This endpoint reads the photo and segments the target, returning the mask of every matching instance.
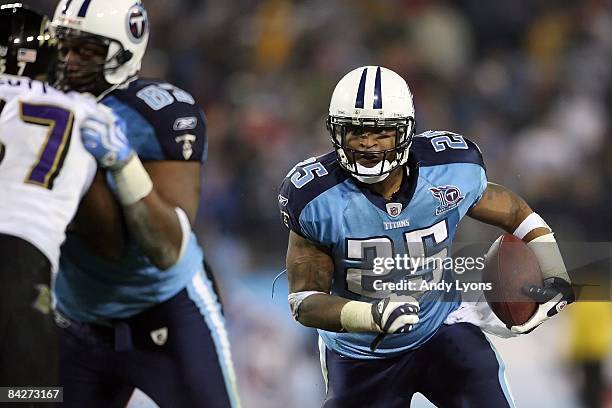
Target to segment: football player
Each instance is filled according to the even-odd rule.
[[[55,71],[58,87],[92,93],[127,122],[126,138],[116,137],[105,140],[95,134],[85,134],[86,146],[97,159],[100,169],[76,216],[75,229],[69,233],[62,252],[56,290],[60,340],[60,369],[66,407],[124,406],[136,386],[161,406],[196,406],[217,407],[238,406],[235,378],[223,316],[211,279],[203,265],[203,253],[191,228],[199,203],[201,165],[206,156],[207,139],[205,118],[192,95],[167,82],[137,78],[149,36],[149,21],[146,10],[139,0],[63,0],[57,6],[52,24],[58,41],[58,57]]]
[[[340,80],[332,95],[327,123],[334,151],[302,162],[293,168],[282,183],[278,197],[282,219],[290,231],[286,263],[290,287],[289,302],[294,318],[303,325],[319,329],[322,366],[327,386],[326,407],[408,406],[414,392],[420,392],[436,405],[446,407],[495,407],[514,406],[504,378],[504,365],[478,326],[466,323],[443,324],[461,303],[458,291],[383,290],[375,281],[393,283],[407,277],[407,272],[391,268],[373,272],[373,259],[407,255],[412,258],[443,258],[448,256],[458,223],[466,215],[513,233],[531,246],[540,264],[545,280],[545,286],[525,288],[540,304],[537,313],[524,325],[510,328],[515,333],[528,333],[574,299],[564,264],[550,228],[520,197],[500,185],[488,183],[481,153],[476,145],[461,135],[445,131],[429,131],[415,136],[415,119],[412,96],[406,82],[395,72],[379,66],[365,66],[351,71]],[[430,283],[442,282],[449,272],[439,268],[411,270],[410,281]]]
[[[18,3],[0,5],[0,280],[0,333],[0,384],[15,386],[57,386],[57,336],[52,314],[50,284],[58,267],[60,247],[65,238],[65,229],[75,213],[80,199],[91,184],[96,168],[95,160],[83,146],[79,129],[92,120],[100,131],[107,132],[114,119],[108,108],[97,105],[94,98],[73,92],[65,94],[34,78],[45,79],[55,52],[55,46],[47,27],[47,17]]]

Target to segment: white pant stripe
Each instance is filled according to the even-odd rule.
[[[328,391],[328,371],[326,359],[326,346],[324,342],[320,336],[318,338],[319,355],[322,373],[325,383],[326,391],[326,395]]]
[[[208,327],[211,331],[212,336],[217,352],[220,365],[222,369],[231,404],[233,408],[240,408],[240,403],[235,372],[233,367],[230,344],[223,317],[221,311],[220,305],[210,283],[209,279],[205,276],[204,270],[196,274],[187,288],[189,296],[195,302],[204,318]]]

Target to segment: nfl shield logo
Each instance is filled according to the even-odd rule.
[[[156,330],[151,331],[150,334],[151,338],[155,344],[159,346],[163,346],[166,342],[168,337],[168,331],[167,327],[163,327]]]
[[[386,206],[387,212],[390,216],[395,218],[395,217],[399,216],[402,210],[402,204],[400,203],[387,203]]]

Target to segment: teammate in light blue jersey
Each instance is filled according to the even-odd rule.
[[[401,259],[426,260],[447,258],[459,223],[465,215],[502,228],[527,242],[549,242],[544,251],[534,251],[545,274],[545,287],[530,287],[531,294],[541,305],[535,315],[524,325],[505,329],[514,334],[529,332],[574,299],[569,279],[550,228],[520,197],[501,186],[487,182],[486,171],[479,147],[461,135],[445,131],[430,131],[415,136],[415,121],[412,96],[405,81],[394,72],[383,67],[367,66],[353,70],[340,80],[332,96],[327,124],[335,151],[301,162],[292,169],[282,183],[278,197],[282,220],[290,230],[287,265],[290,287],[289,302],[294,317],[302,324],[319,329],[322,366],[327,384],[326,407],[406,406],[415,392],[420,392],[437,405],[447,407],[513,406],[513,401],[504,380],[503,365],[476,323],[450,324],[463,309],[460,293],[452,289],[440,290],[430,285],[445,282],[452,271],[444,269],[441,262],[402,269],[396,263]]]
[[[99,0],[83,1],[61,0],[57,7],[53,23],[59,46],[55,75],[61,88],[92,93],[121,118],[110,126],[115,133],[95,132],[101,124],[91,120],[83,129],[84,146],[97,160],[100,170],[83,201],[62,251],[56,289],[60,343],[61,384],[64,388],[64,405],[68,407],[94,407],[125,406],[134,388],[139,388],[161,407],[239,407],[229,343],[222,313],[210,272],[203,263],[204,255],[191,228],[199,203],[201,165],[206,157],[207,138],[205,117],[190,94],[164,81],[139,79],[138,74],[149,36],[149,22],[146,10],[139,0]]]

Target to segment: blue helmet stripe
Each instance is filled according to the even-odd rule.
[[[382,100],[381,79],[381,69],[379,66],[377,69],[375,80],[374,98],[373,103],[373,108],[376,109],[381,109],[382,107]]]
[[[78,17],[85,17],[87,10],[91,2],[91,0],[85,0],[80,8],[78,13]]]
[[[71,4],[73,0],[68,0],[65,4],[65,5],[62,11],[62,14],[66,14],[67,11]]]
[[[355,108],[364,108],[364,104],[365,86],[367,74],[367,68],[364,68],[361,77],[358,89],[358,91],[355,104]]]

